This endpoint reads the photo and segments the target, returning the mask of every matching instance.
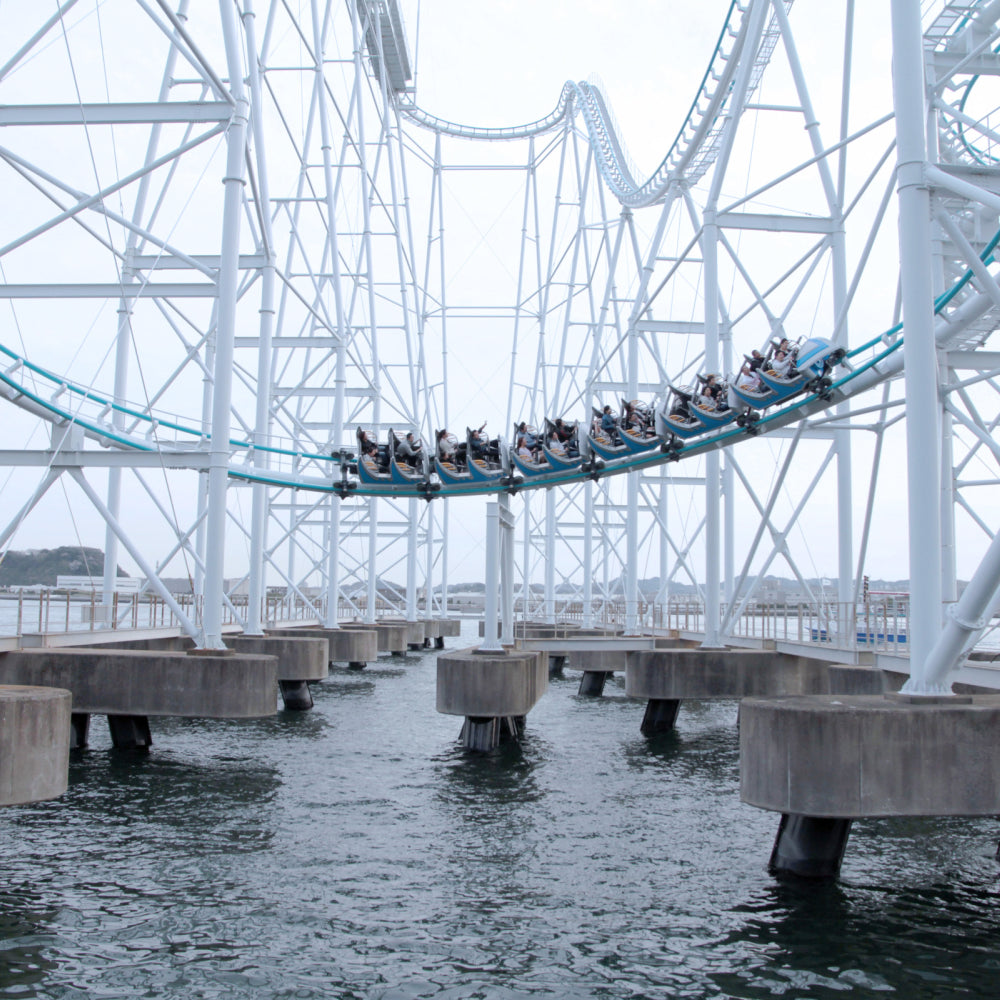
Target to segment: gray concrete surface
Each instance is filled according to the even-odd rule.
[[[754,696],[815,693],[826,693],[829,681],[825,662],[763,650],[703,648],[646,651],[629,653],[626,671],[626,694],[631,697],[660,700],[682,699],[739,698]]]
[[[914,699],[892,693],[884,695],[832,695],[743,700],[740,711],[741,799],[748,804],[783,813],[820,817],[851,818],[895,816],[1000,815],[1000,695],[955,696],[939,699]]]
[[[223,638],[228,645],[239,653],[269,655],[277,658],[277,681],[319,681],[328,677],[329,669],[328,643],[324,637],[270,634],[263,636],[246,636],[240,635]]]
[[[276,657],[235,653],[191,655],[182,652],[69,647],[12,651],[0,655],[0,683],[64,688],[72,693],[74,713],[147,716],[174,716],[198,718],[250,718],[274,715],[277,707],[277,662]]]
[[[68,784],[69,748],[71,728],[71,692],[65,689],[18,685],[0,686],[0,805],[8,806],[56,798],[65,792]]]
[[[546,691],[548,684],[548,662],[545,653],[529,652],[501,652],[481,654],[471,649],[440,654],[437,658],[437,711],[446,714],[470,717],[506,717],[526,715]]]

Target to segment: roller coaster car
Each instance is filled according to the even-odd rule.
[[[604,411],[592,406],[592,417],[586,444],[591,452],[607,460],[613,460],[621,457],[629,453],[628,446],[621,440],[616,415],[614,429],[609,432],[602,427],[602,422],[604,415]]]
[[[693,415],[693,411],[696,407],[693,390],[689,388],[680,388],[670,385],[662,403],[655,411],[655,427],[658,439],[668,443],[672,437],[683,439],[694,437],[704,433],[708,429],[706,424]]]
[[[417,440],[416,445],[419,451],[418,455],[406,455],[402,450],[403,441],[390,429],[388,433],[389,453],[389,478],[392,483],[399,485],[427,484],[430,480],[429,459]]]
[[[457,436],[442,429],[435,432],[436,452],[434,458],[434,468],[443,483],[453,484],[470,482],[472,478],[467,467],[467,448],[460,445]]]
[[[824,338],[810,338],[793,348],[794,365],[783,375],[776,373],[767,360],[760,368],[759,375],[762,383],[774,394],[766,400],[766,406],[781,402],[802,391],[811,391],[822,395],[832,383],[829,374],[833,367],[844,359],[845,352]]]
[[[359,426],[356,433],[358,444],[358,459],[356,468],[359,480],[363,483],[371,485],[390,482],[388,449],[384,446],[380,446]]]
[[[640,453],[650,450],[660,444],[656,432],[654,411],[656,407],[640,400],[627,401],[622,399],[622,418],[619,429],[620,436],[623,444],[632,453]]]
[[[478,430],[466,429],[466,450],[468,471],[472,480],[480,482],[492,482],[503,476],[508,467],[503,458],[504,449],[500,437],[490,439],[484,436],[482,427]]]
[[[527,477],[537,476],[550,473],[554,470],[543,450],[541,439],[535,428],[522,421],[514,426],[514,445],[510,451],[511,464]],[[523,439],[525,447],[531,452],[531,459],[517,453]]]
[[[582,462],[578,438],[579,430],[577,422],[567,423],[560,418],[554,421],[545,419],[545,437],[542,443],[543,454],[553,469],[567,469],[579,467]]]

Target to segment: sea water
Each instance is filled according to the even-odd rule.
[[[529,715],[523,742],[486,756],[465,753],[457,743],[461,720],[435,713],[435,650],[381,658],[361,672],[338,668],[313,689],[315,708],[254,721],[151,720],[154,744],[149,753],[114,751],[102,718],[92,720],[90,747],[72,754],[69,791],[56,801],[0,810],[4,875],[0,888],[0,997],[97,998],[673,998],[991,997],[1000,994],[1000,889],[996,821],[951,819],[856,821],[839,879],[819,882],[777,879],[766,868],[779,817],[739,803],[737,702],[685,702],[673,733],[649,739],[639,733],[643,704],[626,698],[619,678],[598,699],[577,696],[579,674],[567,668]],[[476,643],[468,622],[464,637],[447,640],[451,649]]]

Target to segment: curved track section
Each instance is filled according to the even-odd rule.
[[[397,103],[401,113],[419,125],[450,136],[487,141],[520,139],[548,132],[581,115],[606,184],[621,204],[635,209],[661,202],[671,184],[681,178],[693,185],[708,171],[718,154],[727,103],[738,64],[748,37],[747,4],[733,0],[706,70],[685,120],[664,159],[648,179],[639,180],[621,139],[605,95],[594,82],[566,82],[554,111],[532,123],[504,128],[482,128],[454,123],[430,114],[402,96]],[[749,91],[755,89],[779,38],[773,12],[754,57]],[[784,0],[785,10],[791,7],[792,0]]]
[[[656,202],[679,175],[692,183],[709,168],[717,152],[723,114],[738,59],[747,38],[746,6],[733,2],[693,105],[667,156],[649,180],[637,182],[604,97],[595,85],[566,83],[554,112],[536,122],[507,129],[484,129],[446,123],[401,100],[399,109],[418,124],[453,136],[483,140],[517,139],[554,129],[577,112],[581,113],[605,179],[623,204],[641,206]],[[0,354],[8,359],[0,372],[0,396],[40,418],[57,425],[78,427],[104,448],[179,454],[204,450],[209,440],[203,430],[182,420],[116,402],[45,368],[1,345]],[[229,439],[231,477],[273,486],[332,493],[430,498],[495,493],[499,488],[494,483],[394,485],[361,484],[340,474],[340,456],[272,446],[262,447],[247,439]],[[848,353],[853,368],[821,398],[814,394],[801,396],[768,412],[754,426],[755,433],[792,424],[897,375],[902,366],[900,325]],[[593,477],[614,475],[727,447],[748,436],[747,430],[728,427],[701,435],[679,449],[661,450],[608,462],[601,470],[552,472],[500,489],[527,490],[581,482]],[[938,302],[940,346],[945,347],[978,341],[976,323],[995,303],[989,295],[972,293],[968,270]],[[949,4],[925,34],[925,49],[946,49],[956,32],[969,22],[973,8],[966,4]],[[771,19],[755,54],[750,87],[755,87],[779,38]],[[998,232],[981,255],[988,261],[1000,239]],[[976,149],[964,145],[967,162],[977,162]],[[254,463],[257,453],[267,453],[267,470]],[[947,113],[942,112],[943,132],[950,129]]]

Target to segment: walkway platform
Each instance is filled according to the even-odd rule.
[[[71,746],[85,746],[90,714],[107,715],[115,747],[144,748],[151,744],[148,721],[149,716],[226,719],[266,717],[276,713],[277,659],[272,656],[196,651],[192,654],[172,651],[83,648],[35,649],[8,652],[0,656],[0,684],[58,687],[72,693],[72,727]]]

